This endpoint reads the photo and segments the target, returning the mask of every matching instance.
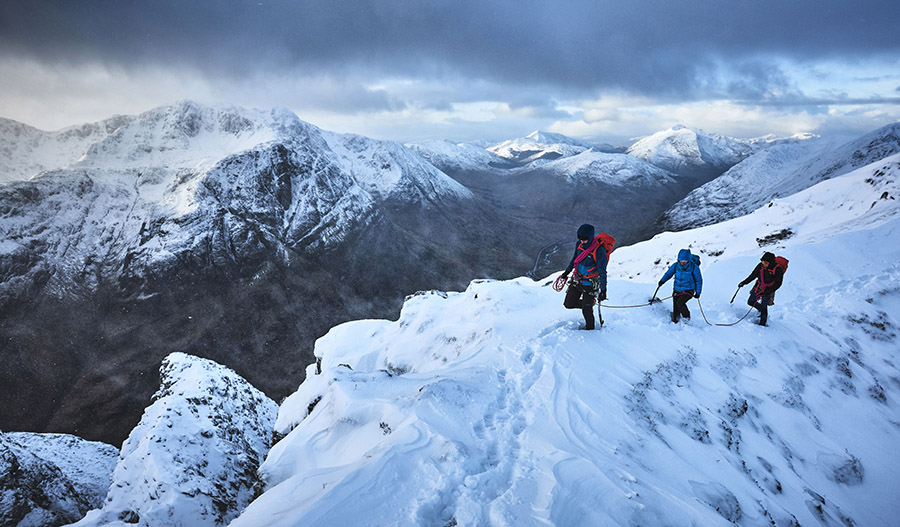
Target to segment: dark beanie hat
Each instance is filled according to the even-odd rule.
[[[769,252],[765,252],[761,259],[762,260],[771,263],[775,263],[775,259],[776,257],[773,253]]]
[[[584,240],[588,240],[593,239],[594,235],[594,226],[589,224],[582,224],[579,228],[577,232],[577,238]]]

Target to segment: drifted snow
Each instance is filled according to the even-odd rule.
[[[316,343],[322,374],[311,365],[305,382],[280,408],[275,430],[287,436],[274,446],[260,470],[267,489],[231,526],[268,525],[511,525],[892,525],[900,512],[894,486],[900,478],[900,389],[897,351],[900,326],[900,226],[896,156],[808,189],[805,193],[724,224],[659,237],[612,253],[609,305],[646,304],[666,263],[684,245],[703,255],[703,310],[712,323],[732,323],[747,313],[745,291],[730,305],[731,295],[765,250],[772,249],[792,262],[765,329],[747,320],[733,327],[707,326],[696,300],[690,303],[694,320],[677,326],[668,322],[669,303],[633,309],[603,309],[606,325],[599,331],[579,332],[580,312],[563,310],[561,296],[544,281],[473,282],[464,293],[425,293],[407,299],[398,321],[358,321],[337,326]],[[785,229],[794,233],[769,243],[755,240]]]
[[[224,525],[252,500],[256,469],[268,450],[277,409],[277,405],[232,371],[211,361],[174,352],[164,360],[161,369],[161,386],[140,422],[123,445],[105,503],[76,524],[81,527],[135,525],[150,527],[195,527]]]

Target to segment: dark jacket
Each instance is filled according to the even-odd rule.
[[[592,279],[597,281],[599,291],[606,291],[607,285],[607,254],[606,250],[603,246],[598,244],[597,249],[580,261],[575,270],[576,275],[575,277],[580,285],[588,286],[592,285]],[[586,240],[579,240],[577,244],[572,258],[565,271],[566,276],[576,267],[575,263],[575,259],[585,251],[594,241],[593,234],[594,230],[591,226],[588,233],[586,228],[584,233],[579,228],[579,237],[583,234],[589,234],[590,237]]]
[[[751,282],[755,279],[754,293],[758,295],[771,295],[782,285],[784,270],[780,267],[770,266],[765,268],[760,261],[747,278],[740,283],[741,287]]]
[[[673,277],[675,278],[673,288],[674,292],[694,291],[696,295],[700,295],[702,290],[702,275],[699,267],[694,260],[693,256],[689,249],[681,249],[678,254],[678,259],[667,271],[659,281],[661,285]],[[681,265],[679,261],[688,261],[687,265]]]

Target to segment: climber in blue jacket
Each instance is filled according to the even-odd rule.
[[[700,299],[702,287],[702,277],[700,269],[700,259],[698,255],[693,255],[689,249],[681,249],[678,254],[678,261],[672,264],[657,284],[661,286],[674,276],[672,322],[677,323],[682,316],[688,322],[690,318],[690,312],[686,304],[692,297]]]

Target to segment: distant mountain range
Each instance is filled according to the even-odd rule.
[[[660,230],[681,230],[720,222],[747,214],[775,198],[786,197],[823,181],[884,158],[900,151],[900,123],[895,123],[848,142],[808,139],[779,142],[761,150],[734,166],[721,176],[694,190],[665,213],[660,220]]]

